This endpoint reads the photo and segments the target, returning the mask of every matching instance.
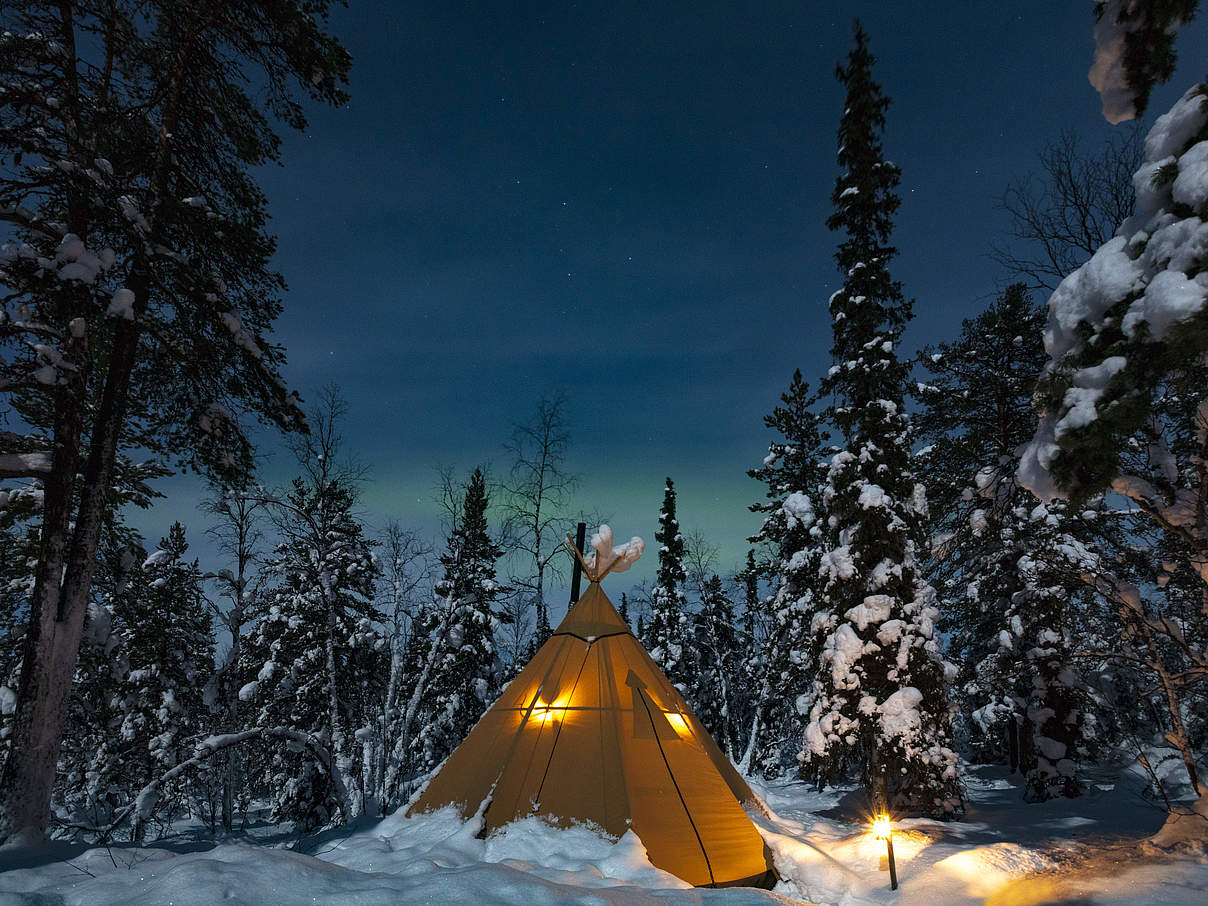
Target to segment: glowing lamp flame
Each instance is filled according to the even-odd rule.
[[[872,824],[872,833],[875,839],[882,840],[888,840],[892,834],[892,822],[888,815],[882,814],[875,817]]]

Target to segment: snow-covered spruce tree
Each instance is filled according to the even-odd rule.
[[[1079,511],[1072,512],[1061,502],[1042,504],[1015,480],[1019,450],[1036,429],[1030,395],[1045,358],[1039,334],[1044,312],[1031,301],[1024,284],[1012,284],[985,313],[964,322],[957,340],[925,350],[920,360],[930,375],[916,386],[923,407],[913,423],[918,437],[925,446],[919,457],[921,474],[931,491],[933,541],[928,573],[943,601],[949,652],[960,666],[958,695],[974,756],[1000,758],[1005,743],[1012,765],[1027,776],[1026,797],[1034,801],[1079,794],[1076,763],[1086,755],[1097,732],[1074,651],[1088,649],[1093,597],[1080,575],[1093,565],[1092,533]]]
[[[135,576],[128,594],[118,595],[113,606],[129,671],[119,686],[121,721],[119,733],[124,751],[119,770],[134,792],[192,755],[192,745],[199,734],[208,729],[209,715],[204,702],[204,690],[214,670],[214,636],[210,613],[202,591],[202,575],[196,561],[185,560],[188,548],[184,527],[177,522]],[[156,804],[170,812],[188,804],[188,784],[195,782],[191,776],[163,788]],[[143,840],[146,827],[140,816],[131,829],[132,839]]]
[[[294,479],[287,495],[262,497],[282,540],[263,567],[272,584],[257,599],[258,620],[244,644],[241,673],[245,683],[238,696],[249,705],[247,720],[252,727],[283,727],[309,734],[333,756],[344,786],[355,792],[363,787],[362,729],[375,724],[388,671],[387,644],[377,627],[384,617],[374,605],[380,566],[374,554],[374,545],[354,512],[359,499],[357,468],[339,463],[340,440],[335,428],[343,406],[332,391],[327,395],[326,406],[311,413],[312,432],[294,444],[302,475]],[[339,787],[324,766],[305,753],[270,745],[259,760],[258,781],[273,801],[275,821],[292,821],[306,829],[322,826],[361,808],[363,801],[340,802]]]
[[[1194,18],[1199,0],[1148,0],[1144,2],[1129,0],[1096,0],[1094,37],[1096,46],[1094,63],[1088,75],[1091,82],[1101,95],[1103,116],[1110,122],[1116,123],[1142,116],[1146,111],[1150,94],[1154,87],[1165,82],[1173,75],[1176,62],[1174,39],[1179,28]]]
[[[1203,619],[1165,610],[1162,600],[1143,597],[1137,585],[1186,571],[1208,586],[1208,403],[1202,382],[1208,346],[1208,259],[1203,252],[1208,212],[1208,85],[1193,86],[1153,127],[1145,142],[1145,161],[1135,176],[1137,211],[1083,266],[1068,276],[1051,296],[1044,340],[1049,357],[1036,394],[1042,411],[1036,434],[1025,449],[1019,472],[1021,482],[1045,500],[1065,495],[1077,503],[1109,489],[1129,501],[1168,539],[1159,548],[1176,559],[1151,562],[1151,575],[1136,582],[1104,572],[1095,577],[1099,590],[1118,607],[1122,621],[1135,637],[1128,645],[1130,657],[1160,683],[1168,712],[1168,740],[1181,754],[1191,786],[1199,791],[1197,810],[1208,815],[1208,784],[1202,780],[1183,717],[1188,688],[1175,678],[1208,677],[1208,658],[1186,631]]]
[[[819,655],[818,674],[808,698],[809,717],[801,759],[802,771],[822,785],[857,770],[875,810],[908,807],[937,815],[950,815],[961,806],[961,787],[952,746],[948,683],[956,669],[941,658],[935,627],[939,617],[933,589],[926,583],[915,560],[927,516],[924,488],[911,475],[908,421],[902,401],[907,368],[894,352],[912,309],[887,269],[895,250],[888,245],[897,198],[898,168],[883,158],[880,138],[889,101],[871,75],[873,61],[862,26],[856,24],[854,49],[836,74],[847,90],[839,131],[839,176],[832,198],[835,208],[827,226],[847,234],[836,255],[845,283],[831,298],[834,364],[822,389],[835,397],[830,416],[842,434],[843,448],[831,459],[823,501],[827,514],[826,552],[822,556],[823,591],[811,628]]]
[[[324,30],[328,2],[185,4],[123,0],[102,4],[29,0],[0,10],[0,83],[5,101],[0,127],[0,206],[7,229],[0,257],[0,279],[7,287],[0,322],[0,386],[29,433],[0,433],[0,479],[42,479],[43,502],[29,635],[12,725],[12,744],[0,778],[0,838],[41,835],[49,819],[51,793],[71,681],[85,620],[104,514],[110,507],[117,452],[133,446],[219,472],[248,458],[250,445],[238,417],[248,412],[284,428],[302,425],[296,399],[281,382],[282,351],[267,341],[283,283],[269,267],[275,244],[265,230],[265,200],[250,173],[279,156],[276,121],[298,130],[306,125],[299,98],[341,103],[349,56]]]
[[[417,767],[426,771],[438,765],[461,742],[500,692],[501,664],[494,637],[500,622],[495,603],[504,590],[496,579],[496,562],[504,551],[489,534],[487,515],[489,500],[484,473],[476,467],[467,484],[459,519],[448,536],[446,551],[439,557],[445,573],[434,589],[437,599],[423,631],[435,656],[420,707],[420,725],[412,741]]]
[[[819,421],[812,407],[815,400],[798,369],[777,407],[764,419],[766,426],[778,432],[761,467],[747,473],[767,485],[766,500],[750,508],[765,515],[759,532],[749,540],[761,546],[766,560],[764,571],[772,584],[772,595],[763,607],[767,613],[766,638],[762,653],[760,675],[755,679],[753,711],[743,763],[769,777],[779,775],[788,749],[798,752],[806,717],[797,707],[812,685],[817,666],[811,629],[820,591],[819,568],[824,542],[817,514],[821,509],[821,491],[826,478],[825,455]]]
[[[760,593],[760,569],[753,549],[748,549],[744,568],[734,575],[742,590],[743,603],[738,635],[741,648],[739,674],[735,683],[736,688],[734,722],[738,759],[739,769],[744,773],[750,772],[752,726],[765,673],[764,668],[766,652],[767,624],[763,598]]]
[[[646,644],[651,656],[690,703],[696,705],[697,656],[691,637],[691,621],[686,609],[687,603],[683,587],[687,578],[684,566],[685,544],[676,515],[676,494],[672,480],[667,477],[662,509],[659,515],[659,528],[654,537],[659,546],[656,580],[651,596],[651,615],[646,627]]]
[[[727,756],[733,758],[736,747],[735,702],[740,681],[742,656],[735,624],[734,604],[716,573],[701,586],[700,609],[695,618],[695,636],[699,660],[698,701],[697,716]]]

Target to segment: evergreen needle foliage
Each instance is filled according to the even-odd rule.
[[[832,198],[835,209],[827,226],[845,234],[836,255],[845,283],[831,298],[834,362],[822,389],[834,397],[830,415],[842,436],[842,448],[830,461],[823,501],[827,517],[821,604],[810,626],[819,670],[808,699],[809,717],[801,759],[802,770],[821,784],[835,781],[850,770],[859,771],[874,810],[909,805],[935,815],[950,815],[960,807],[961,789],[952,742],[948,684],[956,669],[940,657],[935,594],[922,575],[917,560],[927,516],[925,491],[911,473],[909,425],[902,400],[907,367],[895,351],[912,309],[888,270],[895,251],[889,244],[900,171],[883,156],[880,138],[889,101],[873,78],[867,35],[857,22],[853,51],[836,72],[847,93],[838,135],[840,172]]]

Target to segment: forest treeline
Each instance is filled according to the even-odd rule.
[[[278,158],[277,125],[304,128],[302,101],[343,103],[349,56],[325,28],[326,4],[127,4],[26,3],[0,37],[0,211],[13,234],[3,247],[0,385],[8,400],[0,456],[0,839],[40,832],[148,840],[185,816],[231,831],[263,815],[305,831],[399,808],[466,734],[561,616],[546,594],[566,563],[560,544],[579,512],[567,400],[552,396],[518,419],[503,472],[440,473],[441,536],[423,538],[406,520],[367,524],[364,471],[340,437],[346,403],[330,389],[307,412],[280,376],[284,353],[270,338],[283,291],[254,168]],[[1204,218],[1208,218],[1208,86],[1195,86],[1152,128],[1092,149],[1065,135],[1040,153],[1038,169],[1003,194],[1015,233],[992,253],[1006,274],[991,303],[946,341],[911,354],[902,343],[915,306],[891,271],[900,172],[880,145],[890,102],[875,79],[867,34],[857,25],[852,49],[836,72],[845,91],[831,218],[842,285],[828,300],[833,362],[824,374],[793,374],[779,401],[751,400],[774,438],[750,475],[760,527],[742,564],[722,563],[708,538],[680,528],[673,478],[657,501],[656,578],[618,601],[626,619],[726,752],[747,772],[863,786],[874,809],[954,817],[963,811],[962,761],[1003,761],[1023,775],[1029,801],[1081,794],[1094,764],[1137,760],[1170,806],[1187,789],[1208,817],[1208,789],[1200,778],[1208,740],[1208,404]],[[156,479],[185,466],[208,477],[204,522],[165,526],[162,539],[144,539],[126,523],[129,508],[152,503]],[[249,418],[284,430],[296,477],[280,488],[260,482]],[[205,572],[189,549],[204,524],[223,560]],[[1167,64],[1145,57],[1140,107]]]

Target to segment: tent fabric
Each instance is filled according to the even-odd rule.
[[[615,610],[598,583],[593,582],[562,623],[448,759],[409,810],[408,815],[454,804],[466,818],[483,809],[484,833],[534,813],[560,824],[589,822],[618,837],[631,827],[642,841],[653,864],[697,886],[770,885],[775,879],[770,853],[741,804],[756,802],[750,789]]]

